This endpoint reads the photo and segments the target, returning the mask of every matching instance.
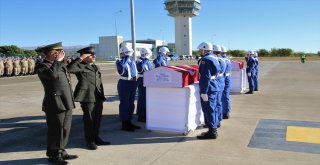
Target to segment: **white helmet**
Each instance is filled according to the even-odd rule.
[[[197,49],[202,50],[207,50],[212,51],[213,47],[212,49],[212,44],[209,42],[204,42],[200,43],[198,47],[197,48]]]
[[[150,49],[146,48],[141,48],[140,51],[141,56],[148,58],[152,55],[152,51]]]
[[[221,46],[221,51],[225,53],[227,52],[227,48],[223,46]]]
[[[159,50],[160,53],[165,53],[170,52],[168,48],[166,47],[160,47]]]
[[[125,45],[120,48],[120,53],[124,53],[126,55],[133,56],[131,55],[135,52],[134,51],[131,46],[130,48],[128,45]]]
[[[248,50],[247,53],[249,55],[251,55],[255,53],[251,50]]]
[[[221,52],[222,50],[221,51],[221,46],[219,45],[212,45],[213,47],[213,51],[216,52]]]
[[[254,52],[254,57],[258,57],[258,53],[256,52]]]

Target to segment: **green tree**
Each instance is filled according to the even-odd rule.
[[[269,51],[265,49],[261,49],[257,52],[259,57],[268,57],[269,55]]]
[[[9,45],[11,46],[0,46],[0,53],[2,53],[6,55],[16,55],[23,54],[23,50],[14,45]]]
[[[246,51],[244,50],[230,50],[229,49],[228,54],[234,57],[245,57],[246,55]]]
[[[33,50],[24,50],[24,53],[22,54],[29,56],[38,56],[37,52]]]

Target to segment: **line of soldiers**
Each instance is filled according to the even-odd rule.
[[[221,125],[222,119],[230,119],[230,109],[231,111],[230,102],[231,73],[231,62],[229,58],[226,54],[227,50],[224,46],[214,45],[209,42],[203,42],[198,46],[199,54],[201,55],[201,59],[198,61],[199,69],[199,82],[201,102],[202,110],[204,114],[205,126],[203,127],[208,128],[208,132],[204,132],[196,137],[199,139],[215,139],[219,136],[217,130]]]
[[[253,91],[258,91],[259,83],[258,78],[259,80],[259,68],[258,53],[251,50],[250,50],[248,51],[247,52],[247,56],[245,57],[246,65],[247,65],[246,70],[249,86],[249,91],[244,94],[252,94],[255,92]]]
[[[31,56],[31,57],[12,56],[7,56],[9,57],[0,57],[0,77],[5,77],[5,76],[9,77],[14,76],[19,76],[24,75],[22,76],[28,75],[32,75],[34,74],[35,64],[37,59]]]

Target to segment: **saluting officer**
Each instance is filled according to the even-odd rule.
[[[122,123],[122,130],[130,132],[134,132],[136,128],[137,129],[140,129],[140,127],[135,125],[131,122],[133,114],[135,107],[134,103],[136,91],[137,83],[137,69],[135,63],[131,58],[134,52],[134,50],[130,47],[127,45],[125,45],[120,48],[120,54],[121,58],[120,59],[116,61],[116,64],[117,70],[120,76],[117,86],[118,93],[120,101],[119,110],[119,114],[120,120]]]
[[[44,88],[44,93],[45,93],[42,105],[42,110],[45,112],[48,129],[47,140],[47,150],[46,154],[49,158],[49,162],[57,164],[68,164],[66,160],[70,159],[74,159],[78,157],[77,155],[70,155],[66,153],[65,147],[68,141],[72,120],[72,110],[75,106],[72,93],[72,89],[70,79],[70,75],[66,67],[62,62],[65,55],[62,46],[62,42],[49,45],[36,49],[37,52],[41,52],[45,54],[46,58],[43,63],[39,63],[36,67],[36,72],[38,75]]]
[[[146,122],[146,87],[143,86],[143,73],[148,71],[152,70],[152,65],[149,60],[149,58],[152,54],[151,50],[147,48],[142,48],[140,51],[141,56],[137,62],[138,80],[137,79],[138,90],[138,94],[139,94],[137,106],[138,121],[142,122]]]
[[[163,66],[168,66],[168,62],[166,57],[167,53],[169,53],[170,52],[168,48],[166,47],[160,47],[159,50],[159,54],[156,59],[154,59],[153,63],[155,64],[155,68]]]
[[[221,46],[219,45],[213,45],[213,56],[217,57],[220,65],[220,70],[217,79],[219,83],[219,90],[217,92],[217,104],[218,114],[219,122],[218,127],[222,126],[221,125],[221,122],[223,117],[222,102],[222,98],[223,92],[225,85],[225,80],[224,73],[226,68],[226,64],[224,60],[220,54],[221,52]]]
[[[255,60],[253,58],[253,51],[248,51],[249,55],[247,62],[247,65],[246,70],[249,86],[249,91],[244,94],[253,94],[254,88],[255,90],[254,82],[254,80],[253,82],[256,73],[255,68]]]
[[[201,101],[202,110],[204,114],[205,124],[209,130],[196,137],[199,139],[216,139],[218,136],[217,128],[219,123],[218,115],[217,102],[217,92],[220,90],[219,83],[217,80],[218,75],[221,71],[219,63],[218,58],[213,56],[211,52],[213,48],[212,44],[208,42],[203,42],[198,46],[199,52],[202,57],[198,62],[199,68],[199,82]]]
[[[102,114],[103,108],[103,103],[106,99],[104,95],[104,90],[101,77],[101,73],[99,67],[94,64],[96,58],[95,53],[93,47],[89,46],[79,50],[76,52],[80,53],[80,57],[73,61],[68,65],[68,70],[72,73],[76,74],[78,81],[75,89],[74,96],[76,102],[80,102],[83,113],[83,117],[85,138],[87,145],[88,149],[92,150],[96,150],[98,145],[108,145],[111,143],[102,140],[99,136],[99,132]]]
[[[225,73],[224,71],[225,85],[223,90],[222,99],[222,111],[223,119],[228,119],[230,116],[230,112],[231,108],[230,103],[230,98],[231,80],[231,63],[230,59],[227,55],[227,48],[223,46],[221,48],[221,55],[225,62],[226,66]]]

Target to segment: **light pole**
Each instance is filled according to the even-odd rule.
[[[115,24],[116,38],[117,50],[116,54],[117,53],[119,59],[120,59],[119,48],[118,36],[117,29],[117,14],[122,12],[122,10],[119,10],[115,12]]]
[[[131,25],[132,41],[132,47],[134,51],[133,58],[135,62],[136,59],[136,55],[135,50],[136,52],[136,47],[135,32],[135,23],[134,8],[134,0],[130,0],[131,12]]]

